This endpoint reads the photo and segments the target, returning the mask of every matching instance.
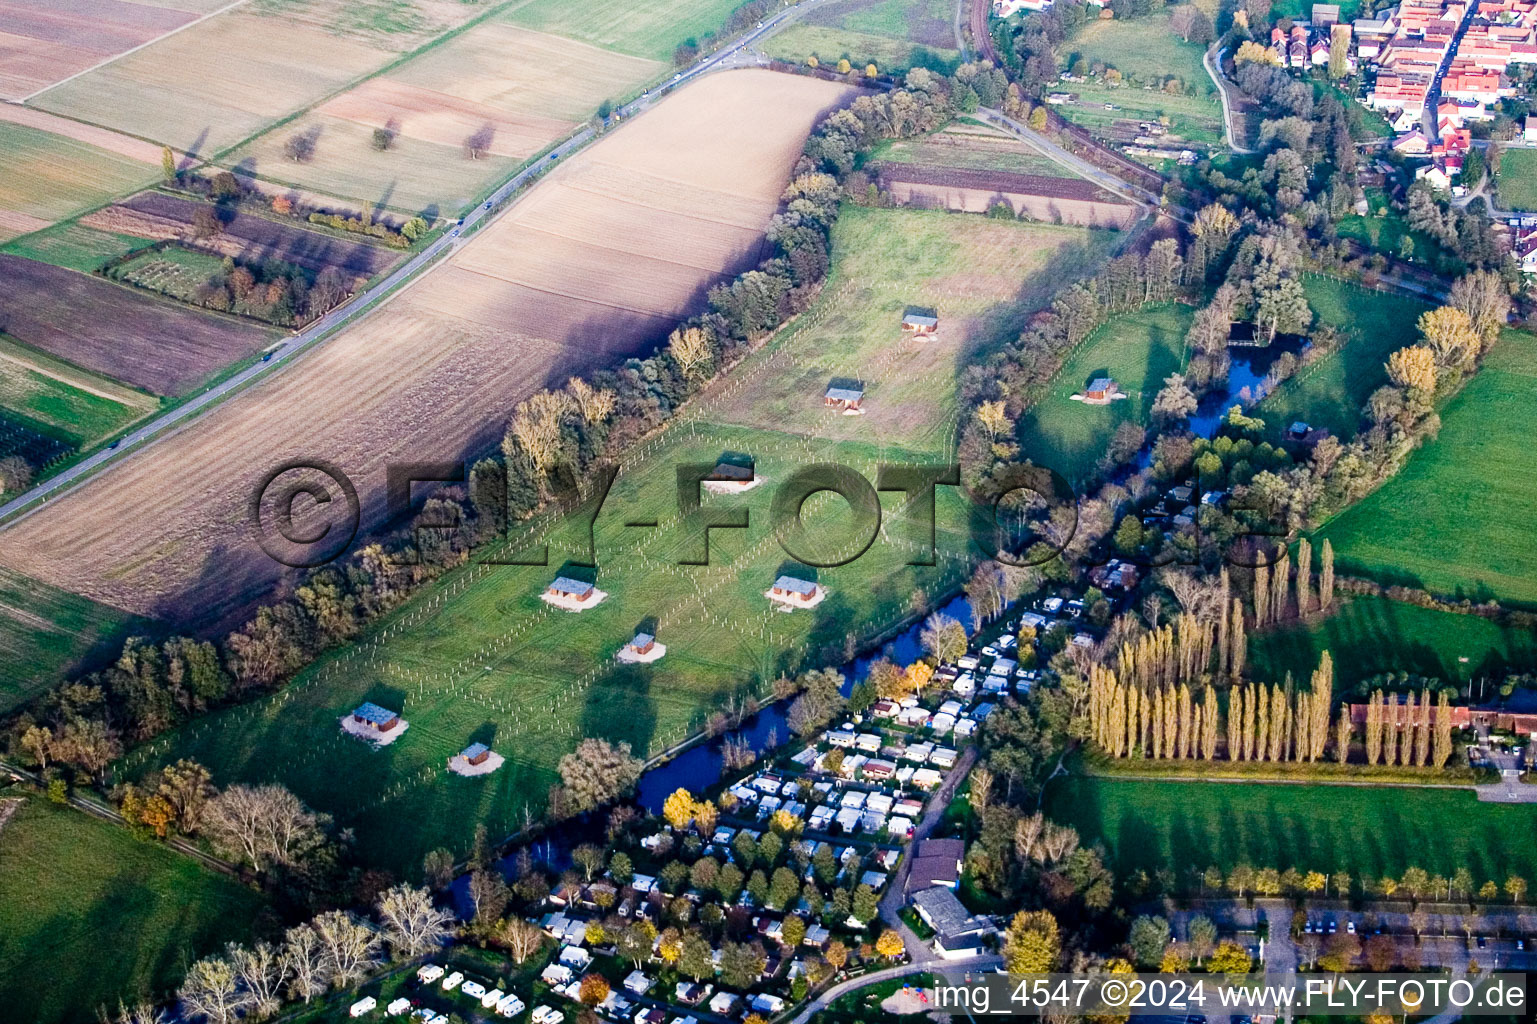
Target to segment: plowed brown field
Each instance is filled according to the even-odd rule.
[[[188,622],[230,612],[266,592],[280,571],[254,544],[246,506],[260,478],[286,458],[323,458],[348,473],[362,497],[365,525],[380,520],[387,462],[445,459],[470,453],[498,437],[510,407],[533,390],[651,347],[714,281],[756,257],[761,235],[806,134],[821,113],[849,99],[849,89],[816,80],[752,70],[713,75],[692,85],[572,160],[449,260],[364,321],[272,379],[226,402],[210,415],[0,533],[0,564],[112,604]]]

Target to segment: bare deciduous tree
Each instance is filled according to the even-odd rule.
[[[383,937],[396,959],[409,959],[440,947],[452,934],[454,915],[436,906],[428,889],[399,884],[382,894],[377,907]]]
[[[286,933],[281,953],[285,972],[288,976],[290,993],[308,1003],[316,996],[323,994],[327,986],[327,980],[322,943],[314,928],[307,925],[301,925],[289,929]]]
[[[291,867],[301,863],[326,841],[324,829],[327,819],[310,810],[293,794],[279,784],[251,786],[237,784],[230,787],[207,804],[204,832],[216,847],[259,870],[275,867]]]
[[[520,917],[513,916],[503,923],[497,932],[497,938],[507,947],[509,954],[516,964],[523,964],[538,951],[543,942],[543,932],[539,926]]]
[[[185,1011],[190,1018],[201,1018],[212,1024],[232,1024],[245,1004],[245,997],[239,990],[237,975],[232,965],[224,958],[215,956],[199,960],[191,966],[178,994]]]
[[[364,978],[378,962],[379,936],[372,926],[347,912],[338,910],[321,914],[313,920],[313,927],[320,941],[323,968],[331,984],[336,987],[347,987]]]
[[[244,1020],[263,1020],[273,1015],[281,1008],[282,1000],[281,993],[288,977],[286,960],[282,950],[262,940],[248,949],[232,942],[227,948],[228,960],[245,993]]]

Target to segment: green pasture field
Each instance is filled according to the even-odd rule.
[[[1331,325],[1345,334],[1348,339],[1333,353],[1300,370],[1258,405],[1258,414],[1279,430],[1298,419],[1347,439],[1355,434],[1361,418],[1361,410],[1372,392],[1387,381],[1385,364],[1392,351],[1418,342],[1417,318],[1430,308],[1419,300],[1382,292],[1324,275],[1307,275],[1303,285],[1314,315],[1313,326]]]
[[[0,674],[0,714],[10,711],[57,681],[74,665],[94,653],[113,651],[139,622],[128,614],[0,568],[0,662],[5,668]]]
[[[416,867],[426,849],[443,844],[465,853],[477,821],[503,836],[543,806],[560,757],[587,735],[628,742],[639,755],[653,755],[696,731],[711,711],[744,694],[762,694],[778,675],[847,660],[861,646],[916,614],[915,597],[932,604],[964,581],[973,562],[966,510],[955,488],[939,489],[937,565],[908,566],[925,552],[894,491],[879,496],[887,514],[871,547],[848,564],[816,570],[800,569],[769,527],[777,487],[798,470],[819,463],[842,464],[873,482],[880,464],[948,459],[955,395],[954,371],[932,360],[956,361],[962,319],[977,318],[977,344],[1008,336],[1034,283],[1028,269],[1071,252],[1078,261],[1061,273],[1088,274],[1090,256],[1107,257],[1109,235],[933,212],[846,208],[837,228],[835,275],[815,306],[697,400],[686,416],[630,455],[598,515],[590,547],[577,515],[550,527],[548,565],[460,567],[377,626],[366,642],[323,658],[283,691],[257,703],[217,713],[131,754],[119,768],[125,778],[163,761],[190,755],[210,766],[217,780],[278,778],[308,801],[354,829],[367,858],[400,871]],[[701,557],[702,529],[678,519],[676,466],[688,462],[713,466],[723,452],[748,453],[764,483],[739,495],[706,495],[705,508],[744,508],[749,529],[712,531],[709,566],[679,563]],[[1014,268],[1005,313],[974,297],[954,313],[948,341],[903,348],[898,326],[903,284],[930,275],[985,292],[989,259]],[[796,554],[825,565],[855,553],[845,501],[824,492],[804,504],[810,551],[791,543]],[[863,372],[875,400],[900,407],[914,426],[902,432],[901,418],[845,417],[822,407],[829,372]],[[594,557],[596,586],[609,597],[579,614],[552,608],[539,595],[570,560]],[[394,743],[377,751],[339,731],[339,718],[365,699],[399,710],[410,726]],[[813,573],[828,595],[813,609],[780,612],[764,593],[784,571]],[[491,776],[468,779],[445,773],[447,758],[473,741],[485,741],[509,761]],[[637,630],[653,633],[668,653],[652,665],[624,666],[613,657]],[[909,234],[920,239],[889,253],[878,245]]]
[[[101,231],[74,223],[61,223],[44,230],[18,238],[0,247],[0,251],[86,273],[94,272],[107,261],[148,244],[150,240],[119,233]]]
[[[1288,670],[1299,684],[1315,669],[1322,651],[1329,650],[1335,667],[1336,691],[1343,694],[1378,673],[1404,671],[1460,686],[1477,677],[1498,678],[1510,669],[1529,671],[1537,667],[1537,637],[1529,630],[1503,626],[1483,618],[1430,609],[1378,597],[1357,596],[1340,599],[1329,615],[1248,635],[1248,673],[1256,679],[1281,682]]]
[[[814,56],[824,66],[835,66],[841,58],[849,59],[853,68],[862,69],[871,62],[884,72],[900,73],[919,66],[948,75],[960,62],[959,50],[930,47],[899,39],[825,26],[795,23],[766,40],[763,49],[770,57],[792,63],[801,63]]]
[[[119,998],[131,1002],[141,994],[160,996],[179,983],[188,964],[228,941],[246,938],[262,900],[259,894],[151,841],[141,841],[121,827],[33,797],[21,797],[25,801],[0,831],[0,1000],[8,1020],[53,1024],[94,1019],[97,1006],[115,1011]],[[0,790],[0,802],[22,794]]]
[[[970,214],[917,210],[878,210],[845,205],[833,234],[834,265],[816,307],[787,330],[785,341],[761,357],[774,361],[765,379],[720,400],[710,415],[726,421],[825,437],[880,439],[888,443],[941,450],[954,424],[956,383],[964,368],[1018,334],[1030,313],[1044,305],[1058,288],[1090,274],[1122,237],[1116,232],[984,218]],[[833,378],[854,378],[865,382],[865,416],[828,415],[820,399]],[[940,321],[936,339],[924,341],[903,338],[899,323],[909,306],[936,310]]]
[[[1064,104],[1054,108],[1066,119],[1100,135],[1110,135],[1115,121],[1157,121],[1166,114],[1170,119],[1170,131],[1191,142],[1219,148],[1223,141],[1220,101],[1215,98],[1170,95],[1159,91],[1127,86],[1114,87],[1096,83],[1071,83],[1071,90],[1079,95],[1081,102]],[[1115,105],[1115,110],[1104,110],[1104,103]]]
[[[1099,328],[1073,352],[1052,384],[1050,392],[1025,413],[1018,426],[1023,454],[1075,481],[1091,475],[1117,427],[1123,422],[1134,421],[1146,425],[1153,400],[1166,377],[1180,370],[1184,361],[1185,336],[1194,312],[1188,307],[1173,303],[1115,317]],[[1113,377],[1129,398],[1104,406],[1090,406],[1070,399],[1095,377]]]
[[[125,775],[186,755],[202,761],[219,780],[278,778],[308,802],[355,829],[366,857],[400,871],[416,866],[427,849],[445,844],[464,854],[477,821],[503,836],[542,806],[559,757],[588,735],[629,742],[638,755],[654,754],[699,728],[708,712],[734,696],[762,693],[781,674],[841,659],[859,641],[899,621],[917,589],[937,597],[962,582],[969,569],[959,498],[941,490],[939,566],[908,568],[907,528],[893,515],[885,519],[885,538],[850,565],[817,571],[829,595],[816,609],[780,613],[763,593],[792,562],[768,527],[775,486],[801,466],[824,461],[851,466],[873,481],[877,460],[901,458],[901,452],[858,442],[824,443],[764,430],[697,424],[673,427],[643,463],[620,474],[596,522],[597,587],[609,597],[580,614],[552,608],[540,599],[545,586],[586,547],[578,525],[567,520],[550,540],[549,566],[479,566],[457,571],[384,624],[368,642],[316,663],[281,693],[253,704],[214,714],[128,757]],[[700,531],[677,522],[675,465],[713,461],[727,450],[751,453],[766,483],[739,496],[711,497],[706,506],[747,508],[750,529],[713,532],[709,567],[676,564],[700,545]],[[340,732],[337,720],[365,699],[399,710],[410,726],[394,743],[378,751]],[[473,741],[484,741],[509,759],[494,775],[468,779],[445,773],[446,759]],[[655,665],[622,666],[612,658],[640,629],[654,634],[668,651]],[[846,537],[847,505],[824,494],[808,504],[807,518],[830,536]],[[648,530],[624,525],[648,518],[661,524]]]
[[[1537,848],[1530,840],[1537,828],[1537,805],[1481,804],[1471,790],[1117,779],[1071,776],[1049,784],[1045,800],[1048,816],[1077,828],[1085,845],[1103,841],[1109,853],[1109,865],[1120,878],[1136,870],[1169,869],[1182,882],[1190,871],[1214,865],[1225,871],[1240,863],[1267,868],[1349,872],[1354,878],[1398,876],[1411,865],[1445,877],[1465,865],[1479,884],[1488,879],[1501,883],[1512,872],[1530,880],[1537,871]]]
[[[506,18],[512,23],[640,57],[668,61],[679,44],[690,38],[697,38],[720,29],[731,12],[741,4],[742,0],[660,0],[640,5],[624,0],[598,0],[577,4],[564,0],[534,0],[508,11]]]
[[[1271,18],[1289,17],[1303,20],[1311,18],[1314,5],[1313,0],[1279,0],[1271,6]],[[1361,0],[1344,0],[1339,4],[1341,24],[1349,24],[1361,15]]]
[[[1441,411],[1442,427],[1437,438],[1424,443],[1395,478],[1324,526],[1320,534],[1331,539],[1341,571],[1478,599],[1492,596],[1528,605],[1537,604],[1537,544],[1530,526],[1537,512],[1537,412],[1531,399],[1537,386],[1537,340],[1527,333],[1508,331],[1490,353],[1481,369]]]
[[[1521,148],[1509,148],[1502,154],[1497,180],[1498,206],[1505,209],[1526,210],[1537,210],[1537,150]]]
[[[1055,177],[1074,177],[1053,161],[1030,149],[1016,139],[998,131],[964,123],[954,123],[939,131],[912,139],[893,140],[878,146],[870,160],[889,163],[990,170]]]
[[[1065,83],[1060,88],[1078,93],[1085,104],[1066,104],[1057,108],[1063,116],[1093,131],[1104,131],[1115,120],[1156,120],[1161,114],[1171,117],[1171,131],[1193,142],[1219,146],[1222,141],[1222,111],[1216,87],[1202,65],[1202,47],[1180,40],[1170,29],[1170,14],[1159,14],[1150,17],[1089,22],[1058,49],[1064,68],[1071,68],[1080,57],[1091,65],[1098,61],[1139,82],[1112,87],[1097,82]],[[1171,75],[1182,81],[1187,95],[1170,95],[1156,88],[1144,90],[1143,83],[1158,82]],[[1113,112],[1102,109],[1107,102],[1122,108]]]
[[[765,43],[769,55],[798,63],[814,55],[824,65],[834,65],[840,58],[847,57],[857,70],[872,62],[882,71],[896,73],[918,66],[948,73],[961,63],[953,30],[954,6],[946,0],[845,0],[813,10]]]

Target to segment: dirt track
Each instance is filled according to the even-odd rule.
[[[848,99],[849,90],[826,82],[760,71],[737,71],[704,78],[574,159],[445,264],[420,279],[377,314],[322,346],[288,371],[232,399],[205,418],[0,534],[0,564],[117,606],[186,623],[222,616],[270,588],[279,571],[252,540],[247,505],[262,475],[287,458],[323,458],[348,473],[363,501],[365,524],[382,515],[385,464],[457,457],[494,440],[515,401],[574,372],[649,348],[712,282],[756,256],[758,239],[807,132],[822,112]]]

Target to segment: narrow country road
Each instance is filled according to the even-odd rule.
[[[1229,87],[1236,88],[1229,83],[1221,71],[1221,61],[1225,53],[1225,49],[1216,49],[1215,44],[1203,54],[1203,66],[1217,89],[1223,111],[1224,131],[1227,144],[1236,154],[1251,154],[1257,151],[1238,143],[1234,125],[1234,114],[1228,91]]]
[[[519,188],[596,138],[590,126],[584,125],[550,150],[545,157],[515,173],[479,205],[465,213],[459,221],[396,270],[271,349],[265,357],[214,386],[149,420],[112,444],[0,505],[0,530],[45,506],[46,502],[192,422],[226,398],[287,365],[342,328],[372,312],[435,261],[458,250],[482,221],[489,223],[505,212],[502,205]],[[713,71],[761,65],[765,60],[751,48],[802,14],[831,0],[806,0],[772,15],[742,37],[615,111],[614,116],[622,122],[647,111],[674,88]]]
[[[838,999],[854,991],[889,980],[922,973],[942,974],[951,979],[959,975],[995,970],[1002,965],[1002,958],[995,954],[934,963],[913,963],[870,973],[837,984],[810,1002],[798,1013],[783,1024],[805,1024],[816,1014],[824,1010]]]
[[[993,108],[981,108],[976,112],[979,117],[1008,131],[1033,149],[1077,175],[1137,205],[1157,207],[1161,198],[1138,186],[1131,184],[1069,151],[1018,121]]]
[[[968,775],[977,758],[977,749],[974,744],[966,750],[958,762],[946,775],[940,787],[929,801],[922,819],[917,824],[907,846],[907,851],[879,903],[879,913],[881,920],[901,936],[907,951],[914,964],[930,963],[940,960],[939,956],[903,922],[899,914],[906,900],[906,887],[914,852],[918,843],[930,835],[942,819],[947,807],[961,783]]]

